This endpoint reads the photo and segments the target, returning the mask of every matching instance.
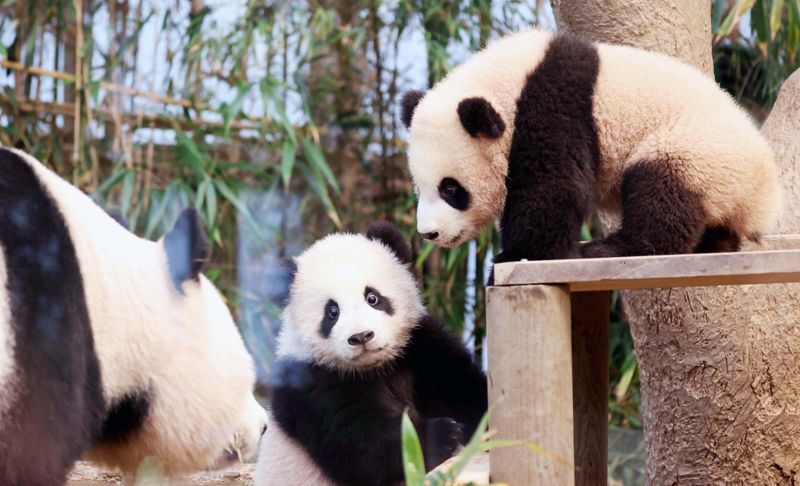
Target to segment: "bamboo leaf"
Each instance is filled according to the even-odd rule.
[[[214,184],[221,195],[233,205],[237,210],[240,216],[244,218],[246,223],[250,226],[258,240],[263,241],[263,237],[261,229],[247,206],[236,193],[224,181],[218,180],[214,180]]]
[[[253,85],[252,83],[241,83],[237,88],[237,93],[233,101],[225,107],[223,114],[224,125],[223,128],[223,136],[227,138],[230,134],[230,129],[233,121],[239,113],[240,113],[246,97]]]
[[[425,486],[425,467],[419,438],[406,410],[401,418],[402,456],[404,473],[407,486]]]
[[[136,175],[134,171],[128,170],[125,175],[124,174],[122,192],[120,198],[120,206],[123,217],[128,218],[132,203],[135,179]]]
[[[127,173],[128,172],[125,168],[121,170],[116,170],[105,180],[101,183],[95,191],[95,195],[101,195],[106,193],[112,189],[116,184],[118,184]]]
[[[210,180],[207,181],[209,182],[206,186],[206,212],[208,220],[208,224],[210,228],[215,226],[215,222],[217,217],[218,207],[217,193],[213,184]]]
[[[774,40],[777,33],[780,30],[782,22],[782,17],[784,4],[784,0],[773,0],[772,2],[770,16],[770,39]]]
[[[319,175],[312,169],[308,169],[305,164],[299,164],[298,167],[304,175],[307,184],[316,195],[325,208],[327,214],[337,227],[341,227],[341,221],[328,193],[326,185]]]
[[[187,164],[197,175],[201,176],[205,175],[204,164],[205,157],[193,139],[188,137],[179,131],[176,131],[176,149],[179,160]]]
[[[730,34],[738,21],[755,3],[755,0],[737,0],[733,7],[730,10],[720,26],[716,41]]]
[[[304,154],[313,167],[323,174],[324,178],[337,194],[340,192],[337,180],[321,151],[307,138],[302,138],[301,142]]]
[[[174,190],[174,185],[170,184],[166,189],[160,199],[157,205],[151,205],[151,213],[148,217],[147,225],[145,231],[145,238],[152,238],[160,223],[162,222],[168,206],[173,197]]]
[[[281,166],[280,166],[282,182],[285,190],[288,191],[289,189],[292,172],[295,164],[296,156],[296,146],[288,139],[283,141],[282,151]]]

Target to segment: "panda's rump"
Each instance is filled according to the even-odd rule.
[[[652,161],[669,164],[677,182],[702,199],[706,228],[724,228],[741,238],[755,239],[770,232],[776,224],[781,202],[781,193],[777,178],[777,171],[771,150],[764,139],[747,120],[736,124],[734,119],[723,125],[705,126],[698,120],[689,120],[657,133],[639,143],[634,153],[623,164],[624,170],[635,165]]]

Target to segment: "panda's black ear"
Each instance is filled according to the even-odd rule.
[[[418,90],[413,90],[405,93],[401,100],[401,120],[405,127],[409,129],[415,109],[425,93]]]
[[[489,101],[481,97],[473,97],[462,100],[459,104],[457,110],[461,123],[467,132],[473,137],[485,136],[489,138],[495,139],[501,136],[505,129],[505,124],[500,116]]]
[[[365,234],[368,239],[381,242],[391,250],[402,264],[412,264],[412,254],[410,246],[400,231],[395,226],[388,222],[384,221],[375,221],[369,225]]]
[[[164,236],[163,241],[170,273],[175,286],[180,292],[182,288],[182,283],[188,279],[199,280],[199,275],[205,263],[210,258],[210,244],[205,232],[199,215],[194,208],[188,208],[181,212],[173,228]]]

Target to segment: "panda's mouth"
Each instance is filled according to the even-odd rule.
[[[441,243],[442,246],[450,248],[455,246],[462,242],[461,241],[464,235],[464,231],[461,231],[454,237],[450,239],[445,242]]]
[[[360,367],[380,364],[384,359],[384,347],[372,349],[365,349],[352,358],[352,362]]]

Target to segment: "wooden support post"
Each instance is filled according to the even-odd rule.
[[[563,286],[529,285],[507,287],[489,287],[487,297],[489,379],[489,402],[492,409],[490,428],[496,431],[498,439],[516,439],[535,443],[547,452],[546,456],[538,455],[524,447],[501,448],[490,451],[491,481],[516,485],[547,485],[572,486],[575,480],[574,465],[573,427],[572,346],[569,292]]]
[[[608,366],[609,358],[609,324],[611,297],[608,291],[571,293],[572,316],[573,414],[574,418],[575,472],[575,484],[580,486],[585,485],[607,485],[608,465],[608,412],[609,378]]]

